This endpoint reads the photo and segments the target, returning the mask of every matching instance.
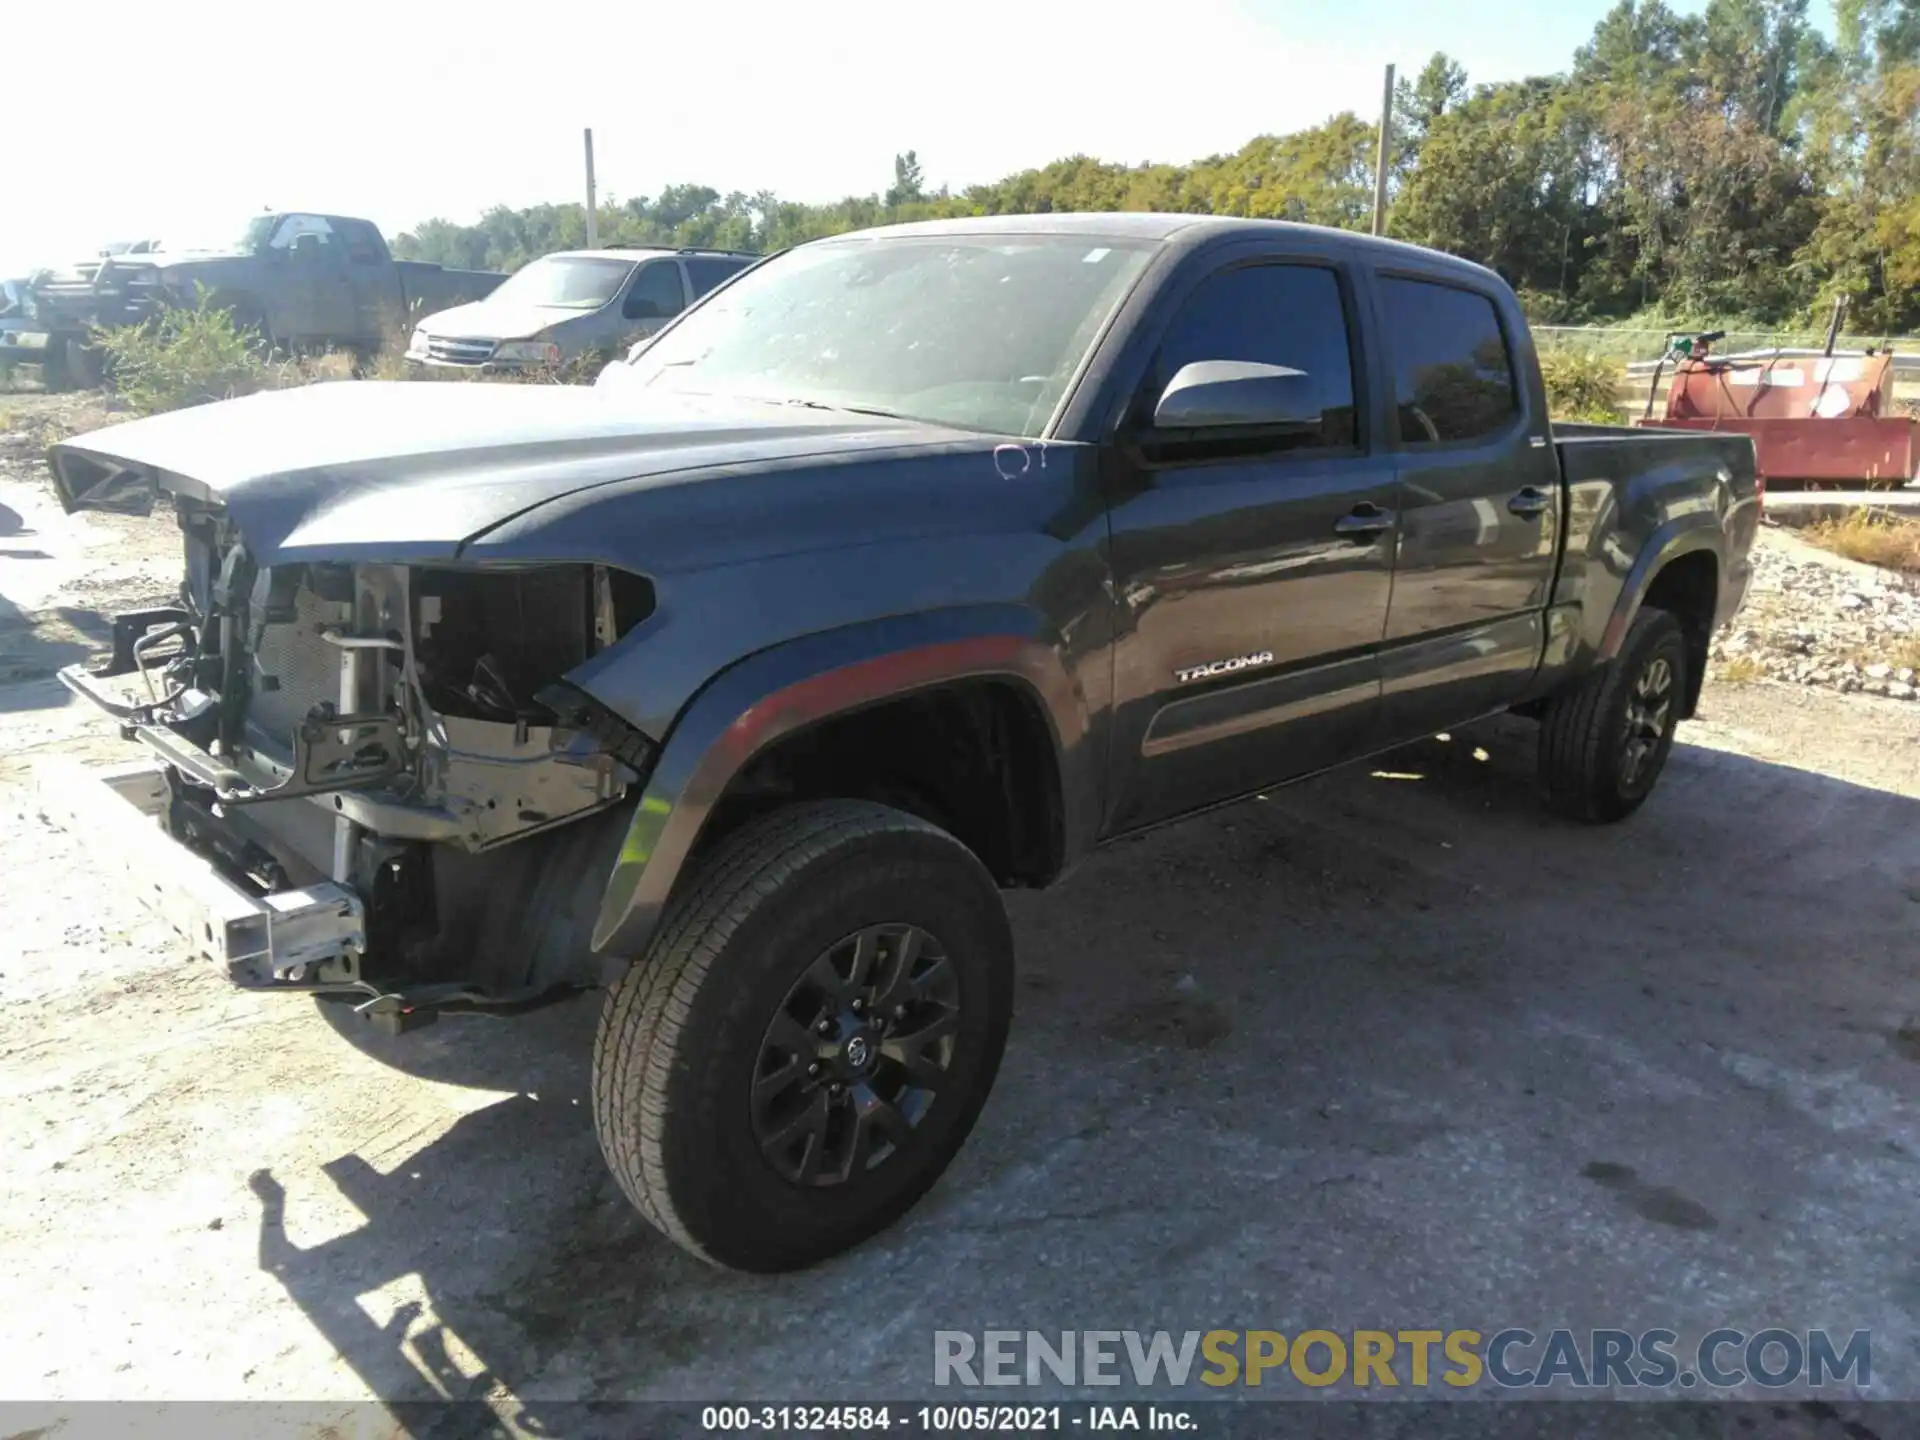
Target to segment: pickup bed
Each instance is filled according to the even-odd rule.
[[[1014,953],[998,890],[1047,884],[1098,844],[1499,711],[1537,717],[1543,796],[1576,822],[1619,821],[1645,803],[1699,692],[1710,634],[1742,603],[1761,498],[1746,438],[1551,427],[1530,334],[1508,287],[1481,267],[1391,242],[1287,224],[1162,215],[1048,215],[912,225],[811,243],[766,261],[694,305],[590,388],[336,382],[111,427],[53,447],[49,462],[67,507],[143,512],[166,495],[185,538],[181,604],[117,619],[111,660],[62,677],[121,726],[137,759],[108,773],[50,780],[44,801],[241,985],[317,994],[398,1030],[449,1008],[512,1007],[586,986],[608,987],[594,1060],[595,1119],[609,1164],[639,1209],[672,1238],[716,1264],[767,1271],[812,1263],[883,1229],[933,1185],[979,1115],[1010,1031]]]
[[[339,348],[368,354],[400,331],[409,318],[485,297],[506,278],[504,274],[451,270],[436,265],[395,260],[377,225],[354,217],[290,212],[262,214],[247,221],[231,244],[209,250],[143,251],[108,255],[43,277],[34,289],[39,321],[48,335],[46,365],[54,388],[71,379],[94,380],[97,364],[87,344],[91,330],[141,323],[165,307],[196,304],[202,292],[268,345],[289,349]]]

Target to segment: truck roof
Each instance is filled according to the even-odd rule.
[[[1498,277],[1487,267],[1447,254],[1395,240],[1341,229],[1275,220],[1209,215],[1151,212],[1076,212],[959,217],[877,227],[824,238],[816,243],[895,236],[1014,234],[1104,237],[1166,242],[1186,249],[1231,238],[1270,239],[1277,234],[1306,235],[1382,259],[1406,263],[1431,272],[1451,270],[1481,279]]]

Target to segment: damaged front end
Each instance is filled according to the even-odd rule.
[[[169,299],[163,271],[141,257],[124,260],[108,257],[54,273],[40,281],[34,290],[37,308],[43,328],[58,334],[80,336],[96,328],[114,328],[142,323],[165,307]]]
[[[547,833],[587,825],[618,842],[626,798],[645,782],[656,744],[567,682],[566,676],[649,615],[654,594],[644,577],[596,565],[485,566],[294,562],[259,568],[218,500],[173,496],[188,560],[179,605],[117,617],[111,657],[97,668],[69,666],[61,681],[112,716],[145,757],[90,781],[68,774],[45,788],[47,810],[123,857],[136,885],[194,945],[244,986],[362,994],[369,1012],[392,1016],[451,1003],[512,1004],[594,977],[587,934],[597,894],[582,859]]]

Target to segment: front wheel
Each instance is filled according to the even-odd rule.
[[[1635,618],[1616,657],[1549,701],[1542,719],[1539,755],[1540,775],[1550,807],[1569,817],[1591,823],[1615,822],[1634,812],[1651,793],[1669,757],[1689,677],[1689,657],[1684,632],[1671,613],[1644,607]]]
[[[974,855],[945,831],[904,812],[866,801],[833,801],[783,808],[746,826],[706,861],[649,950],[607,997],[594,1053],[595,1123],[604,1153],[623,1190],[649,1220],[680,1245],[718,1265],[763,1273],[800,1268],[854,1246],[895,1222],[935,1183],[972,1129],[996,1075],[1012,1014],[1011,933],[992,878]]]

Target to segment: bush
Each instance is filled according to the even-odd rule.
[[[171,308],[138,326],[94,332],[92,342],[102,354],[108,383],[130,410],[143,415],[208,403],[272,387],[279,382],[275,370],[258,353],[258,337],[237,327],[230,314],[209,304],[203,293],[192,308]]]
[[[95,331],[90,340],[103,357],[107,385],[130,411],[143,415],[189,407],[261,391],[330,381],[365,380],[463,380],[529,384],[591,384],[608,355],[581,356],[552,367],[525,372],[484,374],[478,370],[430,369],[411,365],[404,358],[412,324],[391,326],[371,355],[334,351],[267,359],[258,336],[239,327],[229,313],[211,304],[203,292],[192,307],[172,308],[136,327]]]
[[[1551,417],[1560,420],[1614,424],[1620,421],[1619,393],[1623,376],[1618,362],[1594,353],[1550,348],[1540,354],[1540,361]]]

